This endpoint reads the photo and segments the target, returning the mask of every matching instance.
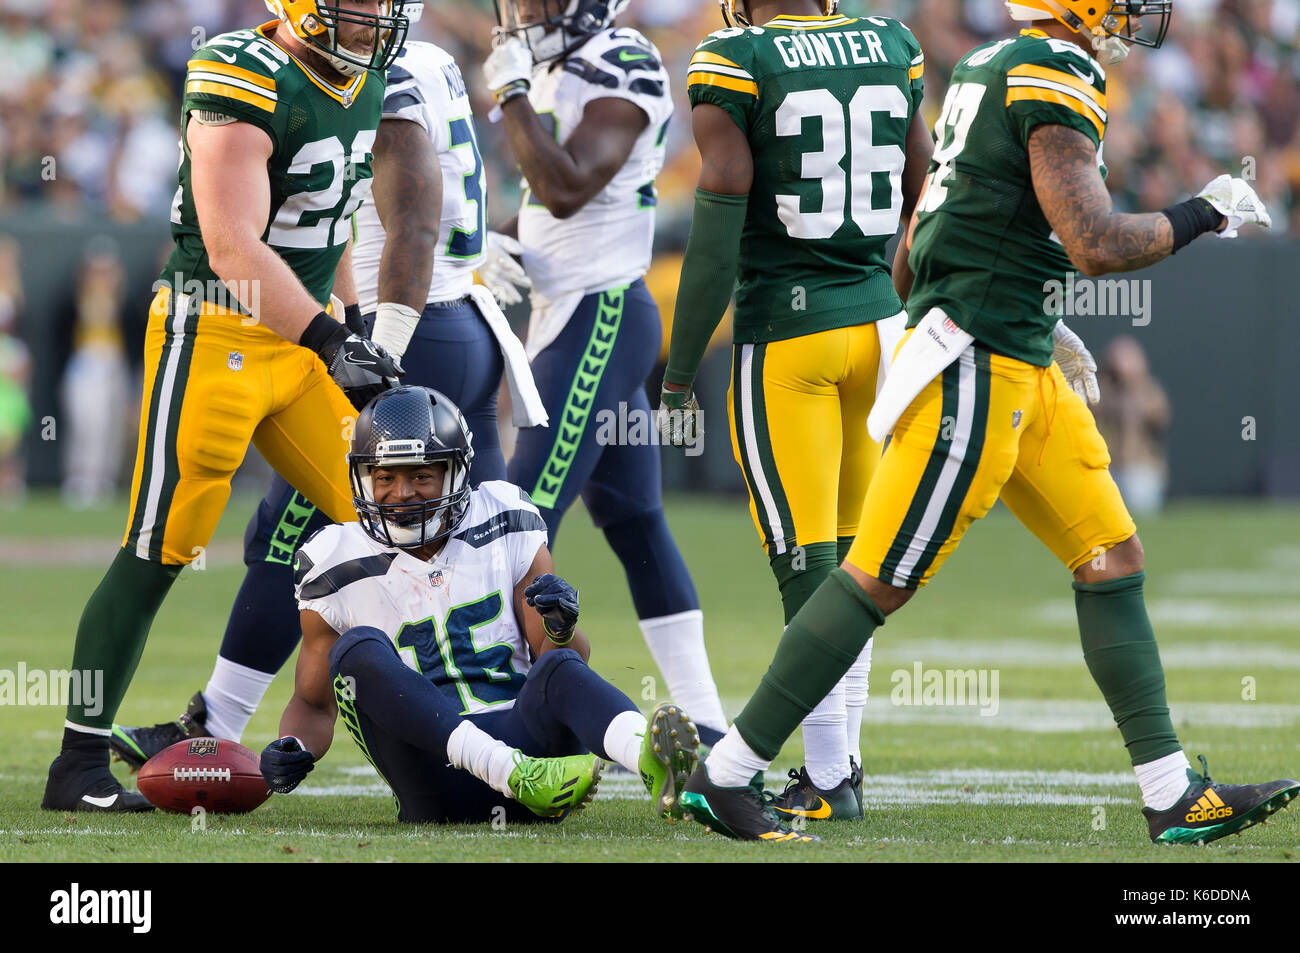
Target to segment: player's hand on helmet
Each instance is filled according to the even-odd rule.
[[[1100,392],[1097,378],[1097,366],[1095,360],[1080,338],[1059,319],[1054,328],[1054,341],[1053,360],[1057,363],[1066,379],[1076,393],[1089,403],[1096,404],[1100,399]]]
[[[661,389],[661,403],[656,418],[661,444],[677,447],[693,447],[703,434],[702,413],[695,395],[689,390],[677,391],[665,388]]]
[[[1271,229],[1271,219],[1265,206],[1251,185],[1244,180],[1223,174],[1213,180],[1196,196],[1205,200],[1226,219],[1226,228],[1215,233],[1221,238],[1235,238],[1240,225],[1255,224]]]
[[[524,250],[516,239],[500,233],[489,231],[487,235],[485,259],[476,272],[479,282],[484,285],[503,308],[520,303],[524,299],[519,288],[531,288],[531,283],[519,260]]]
[[[262,751],[260,761],[260,771],[269,788],[275,793],[286,794],[295,789],[314,768],[315,758],[302,744],[298,737],[286,736],[272,742]]]
[[[399,361],[377,344],[351,331],[321,311],[302,334],[299,343],[318,354],[331,377],[358,410],[362,409],[373,397],[394,386],[405,373]]]
[[[486,84],[499,105],[516,96],[526,94],[530,87],[534,63],[531,51],[523,40],[514,36],[502,36],[495,44],[483,67],[483,73]]]
[[[543,618],[544,627],[551,641],[558,645],[566,645],[573,638],[579,614],[579,592],[565,580],[553,574],[535,576],[531,585],[525,589],[525,598],[528,605],[535,608]]]

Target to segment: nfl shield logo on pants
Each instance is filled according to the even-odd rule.
[[[237,352],[230,352],[228,356],[228,366],[233,371],[239,371],[242,369],[243,359],[243,353]]]
[[[1013,413],[1013,430],[1018,429],[1022,419],[1023,414],[1023,410],[1015,410]]]

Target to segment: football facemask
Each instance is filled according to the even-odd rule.
[[[459,409],[441,393],[422,387],[398,387],[385,392],[369,403],[358,419],[348,460],[355,508],[366,533],[382,545],[414,550],[440,542],[455,532],[467,515],[471,489],[467,480],[473,457],[472,437]],[[376,501],[373,470],[380,468],[416,467],[445,464],[445,473],[438,497],[383,503]]]
[[[377,15],[363,12],[352,6],[315,0],[264,0],[266,7],[280,19],[288,23],[296,36],[327,60],[334,69],[346,76],[354,77],[367,70],[386,70],[397,56],[405,42],[410,21],[403,13],[403,0],[380,0]],[[368,37],[364,31],[359,34],[362,50],[354,49],[340,43],[339,28],[343,26],[371,27]]]
[[[618,15],[626,9],[631,0],[494,0],[499,24],[494,32],[498,36],[517,36],[527,45],[536,63],[543,63],[561,57],[584,39],[610,26]]]
[[[745,4],[745,13],[737,10],[738,0],[718,0],[724,21],[728,27],[747,27],[752,25],[748,13],[747,4]],[[824,0],[825,10],[825,15],[829,16],[836,13],[840,0]]]
[[[1013,20],[1056,19],[1077,33],[1090,35],[1093,49],[1102,65],[1112,65],[1121,61],[1127,56],[1131,44],[1155,49],[1161,46],[1168,30],[1172,14],[1173,0],[1114,0],[1108,7],[1093,0],[1006,0],[1006,9]],[[1145,18],[1146,29],[1139,23]]]

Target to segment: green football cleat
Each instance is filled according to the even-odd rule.
[[[638,766],[641,778],[652,798],[653,810],[657,816],[674,821],[682,817],[679,796],[698,759],[699,737],[696,727],[681,708],[671,703],[661,703],[649,716],[639,758]]]
[[[862,775],[855,763],[851,763],[851,775],[829,790],[818,789],[808,775],[806,767],[790,770],[789,775],[790,780],[783,792],[772,799],[771,807],[782,815],[810,820],[835,820],[858,821],[864,818],[862,802]]]
[[[1241,831],[1258,823],[1267,823],[1266,818],[1279,810],[1288,808],[1291,801],[1300,795],[1300,781],[1286,779],[1251,785],[1226,785],[1214,783],[1208,774],[1208,765],[1204,756],[1199,756],[1202,768],[1201,776],[1189,768],[1188,776],[1191,783],[1182,798],[1168,810],[1158,812],[1143,807],[1143,814],[1148,818],[1150,838],[1157,843],[1203,844]]]
[[[690,776],[679,799],[685,817],[698,822],[708,830],[734,839],[760,841],[772,843],[819,842],[818,838],[787,826],[770,806],[764,793],[762,773],[757,774],[748,786],[737,788],[725,788],[715,785],[709,780],[705,766],[701,761]]]
[[[528,758],[521,755],[516,756],[516,766],[508,780],[509,787],[518,802],[540,817],[561,819],[582,809],[594,799],[605,762],[591,754],[552,758]]]

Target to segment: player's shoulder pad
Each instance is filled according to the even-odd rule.
[[[616,28],[602,31],[591,38],[565,60],[563,70],[599,87],[628,90],[633,93],[655,97],[668,95],[667,76],[660,53],[654,45],[638,31],[630,28]]]
[[[274,114],[278,101],[277,77],[280,71],[292,63],[287,53],[253,30],[240,30],[214,37],[193,53],[187,64],[185,96],[209,100],[227,100]]]
[[[1064,40],[1032,34],[1017,37],[1004,52],[1000,49],[993,55],[1001,60],[999,65],[1009,78],[1019,76],[1043,76],[1042,70],[1049,70],[1062,75],[1052,78],[1076,87],[1079,82],[1104,95],[1106,81],[1105,70],[1097,60],[1075,44]],[[974,59],[968,53],[967,63]]]
[[[361,531],[358,523],[328,525],[312,536],[295,554],[294,571],[294,583],[299,599],[306,601],[325,598],[362,579],[385,575],[398,553],[394,550],[374,552],[373,547],[357,545]]]
[[[738,65],[746,68],[752,63],[755,52],[755,38],[763,35],[766,31],[760,27],[732,27],[718,30],[710,34],[697,45],[692,61],[702,52],[722,57]]]
[[[452,537],[474,548],[480,548],[511,533],[540,532],[545,534],[547,530],[538,510],[524,490],[506,481],[484,481],[473,492],[466,525]]]

